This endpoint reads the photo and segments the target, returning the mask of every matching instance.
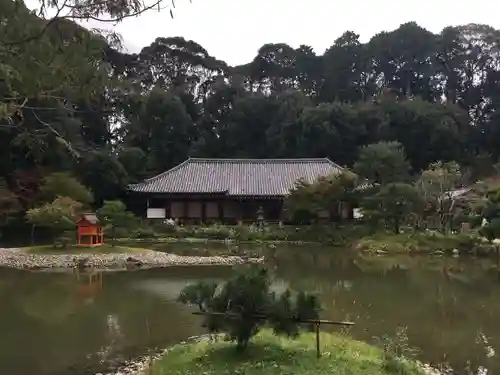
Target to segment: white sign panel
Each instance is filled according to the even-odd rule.
[[[147,211],[147,218],[150,219],[165,219],[166,217],[166,212],[164,208],[148,208]]]

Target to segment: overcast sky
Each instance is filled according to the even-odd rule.
[[[402,23],[414,21],[433,32],[440,32],[445,26],[472,23],[481,23],[500,28],[500,1],[496,0],[455,1],[449,0],[349,0],[345,1],[323,0],[191,0],[175,0],[174,19],[170,17],[169,11],[150,11],[137,18],[125,20],[114,28],[122,35],[129,52],[136,52],[153,41],[157,37],[183,36],[200,44],[212,55],[233,65],[249,62],[263,44],[283,42],[295,47],[304,44],[312,46],[317,53],[322,54],[345,30],[351,30],[361,35],[362,41],[366,41],[375,34],[383,30],[393,30]],[[168,5],[170,0],[164,0]]]

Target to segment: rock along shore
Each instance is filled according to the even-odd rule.
[[[173,266],[224,265],[236,265],[262,262],[263,258],[248,258],[236,256],[181,256],[162,252],[150,251],[127,253],[89,254],[31,254],[23,252],[22,249],[0,249],[0,267],[4,267],[20,269],[37,270],[45,269],[52,270],[80,267],[94,268],[104,270],[118,270],[152,268],[160,268]]]

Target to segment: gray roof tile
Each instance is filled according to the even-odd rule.
[[[85,220],[91,223],[92,224],[98,224],[99,222],[99,220],[96,214],[94,213],[85,213],[83,214],[82,215],[81,220]]]
[[[130,191],[146,193],[222,193],[234,196],[285,196],[294,185],[296,181],[302,178],[309,182],[314,182],[318,177],[341,172],[343,168],[326,158],[310,159],[214,159],[190,158],[177,166],[161,174],[134,185],[129,186]]]

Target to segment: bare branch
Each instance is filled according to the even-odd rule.
[[[42,37],[45,33],[48,28],[53,24],[64,17],[60,17],[60,13],[61,13],[63,8],[67,5],[68,0],[64,0],[64,2],[61,7],[56,7],[57,11],[55,16],[49,20],[44,26],[41,31],[37,33],[26,38],[21,39],[13,41],[2,41],[1,44],[8,46],[25,43],[36,40]],[[45,11],[45,5],[43,2],[39,13],[39,18]]]
[[[64,139],[59,132],[55,129],[48,123],[44,121],[39,118],[35,111],[32,112],[35,118],[44,126],[49,129],[51,133],[55,135],[57,140],[66,147],[66,148],[75,158],[79,158],[80,154],[73,148],[69,142]]]
[[[0,41],[0,43],[6,46],[10,46],[30,42],[38,39],[44,35],[48,28],[57,22],[63,20],[92,20],[105,23],[117,23],[127,18],[136,17],[147,11],[151,10],[155,8],[159,11],[169,8],[167,7],[160,7],[160,4],[166,0],[157,0],[153,3],[146,6],[144,3],[141,8],[136,11],[116,17],[108,18],[101,18],[95,15],[91,15],[89,10],[84,10],[93,6],[107,5],[108,1],[93,2],[91,6],[73,5],[69,4],[69,0],[65,0],[60,6],[54,5],[57,10],[55,16],[49,19],[40,31],[28,37],[16,40],[8,41]],[[43,2],[38,13],[38,17],[42,17],[45,14],[46,6]],[[64,9],[69,9],[68,13],[64,15],[61,15]],[[172,18],[173,18],[172,10],[169,11]]]
[[[143,13],[152,9],[158,7],[158,11],[164,10],[167,7],[161,8],[159,6],[165,0],[159,0],[154,3],[138,11],[125,15],[118,17],[113,18],[105,19],[90,15],[79,15],[71,14],[65,17],[68,19],[72,19],[87,20],[91,19],[99,22],[112,23],[117,23],[127,18],[137,17]]]

